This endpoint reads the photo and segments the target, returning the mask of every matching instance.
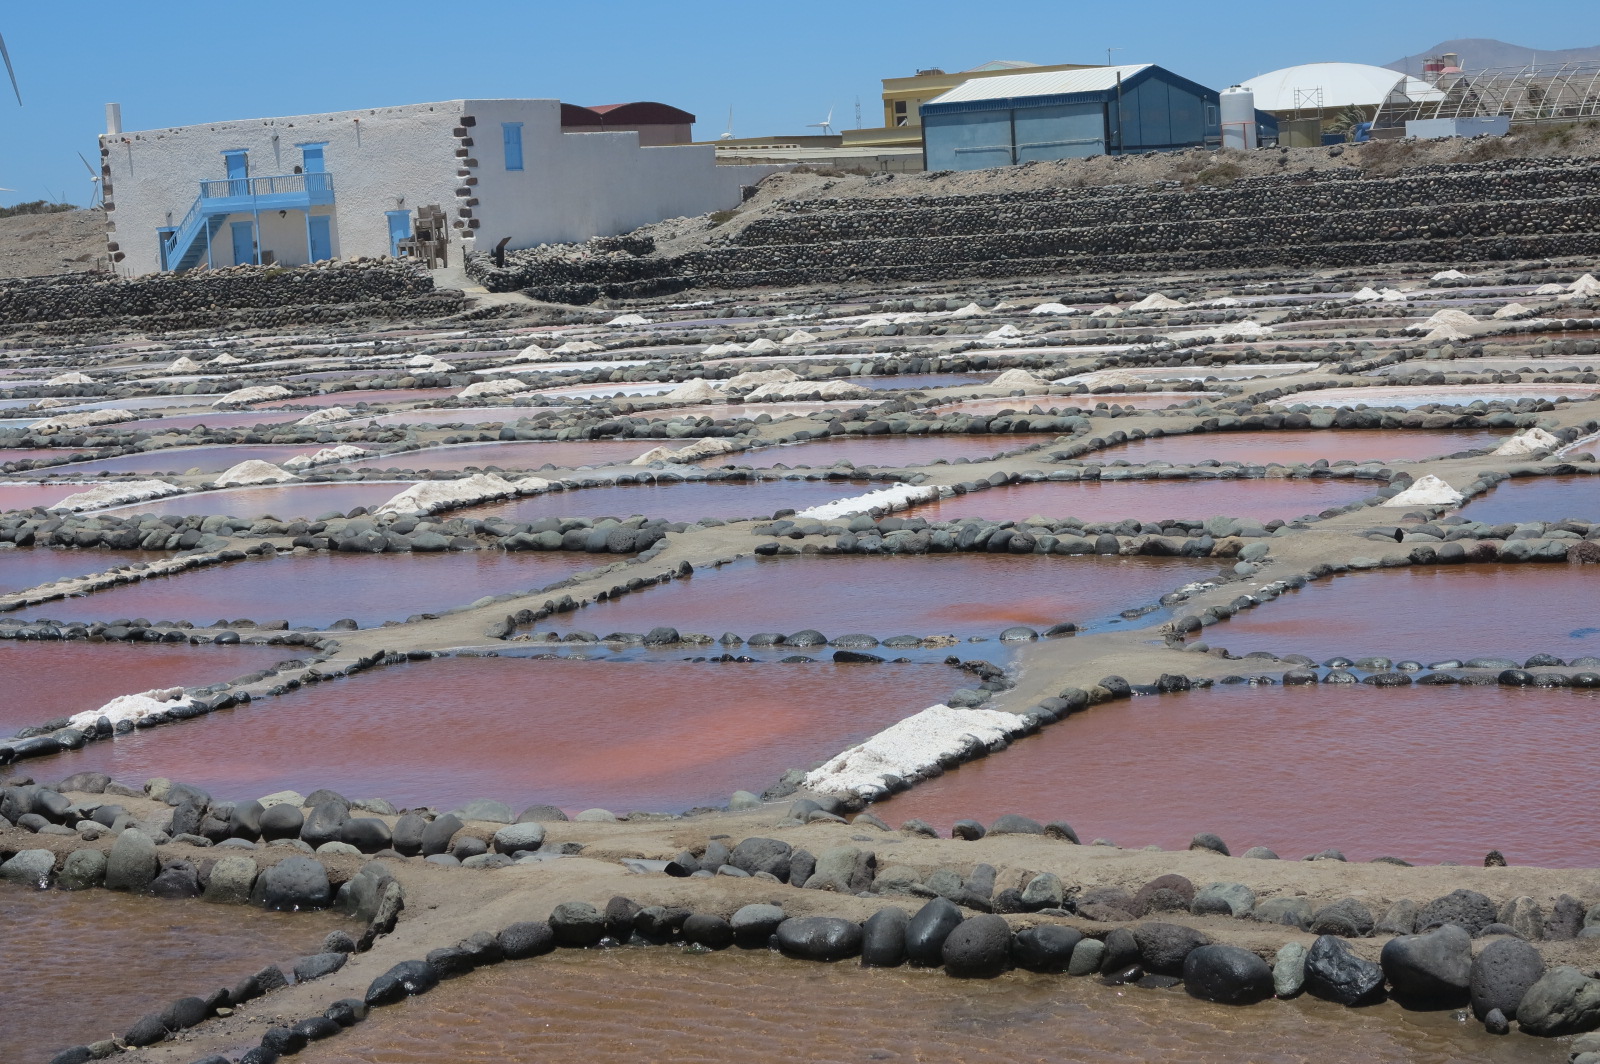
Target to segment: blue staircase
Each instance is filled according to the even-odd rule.
[[[208,247],[227,223],[229,216],[289,209],[304,210],[317,205],[330,205],[335,203],[332,173],[305,173],[292,175],[201,181],[199,195],[181,222],[166,238],[164,258],[165,270],[178,273],[196,267],[205,259]]]

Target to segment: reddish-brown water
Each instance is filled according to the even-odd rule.
[[[984,384],[994,378],[997,374],[928,373],[921,374],[854,376],[845,379],[849,383],[873,390],[922,390],[953,387],[970,387]]]
[[[0,483],[0,511],[38,507],[53,507],[71,494],[87,490],[86,485],[58,484]]]
[[[472,444],[430,448],[352,462],[353,467],[396,468],[418,470],[461,470],[473,466],[481,468],[493,465],[509,470],[537,470],[548,464],[564,469],[584,466],[623,465],[659,446],[681,447],[700,441],[692,439],[674,440],[601,439],[562,441]]]
[[[1219,563],[1203,559],[1132,556],[1048,556],[962,553],[945,555],[833,556],[807,555],[748,559],[546,620],[539,626],[565,632],[577,627],[603,635],[618,631],[646,632],[657,625],[716,636],[728,631],[741,635],[818,629],[830,637],[862,632],[881,638],[899,635],[995,636],[1012,624],[1045,628],[1068,620],[1083,625],[1154,601],[1183,584],[1215,577]]]
[[[1259,650],[1304,654],[1320,660],[1336,655],[1429,661],[1497,655],[1521,660],[1541,652],[1568,658],[1600,654],[1600,567],[1537,563],[1422,566],[1354,573],[1321,580],[1205,630],[1203,639],[1238,654]]]
[[[1331,462],[1343,460],[1413,461],[1457,452],[1496,447],[1510,431],[1464,430],[1350,430],[1267,432],[1211,432],[1139,440],[1096,451],[1084,457],[1091,461],[1167,462],[1175,464],[1191,464],[1210,459],[1263,465],[1273,463],[1287,466],[1325,459]]]
[[[165,551],[110,551],[95,549],[62,549],[41,547],[37,548],[17,548],[0,550],[0,594],[5,594],[68,578],[82,576],[140,562],[148,563],[170,557]]]
[[[129,473],[184,472],[195,467],[204,472],[222,472],[243,461],[259,460],[277,464],[295,456],[312,453],[319,448],[314,444],[290,444],[286,445],[244,445],[167,448],[136,454],[78,462],[52,468],[50,472],[66,476],[81,474],[88,475],[104,472]]]
[[[707,458],[696,464],[708,467],[728,465],[767,468],[781,464],[794,467],[826,468],[842,460],[861,466],[897,468],[965,458],[971,460],[987,459],[1004,451],[1014,451],[1055,439],[1055,435],[988,435],[938,434],[934,435],[900,435],[852,438],[833,438],[802,444],[762,448]]]
[[[679,810],[703,803],[724,803],[735,789],[763,790],[790,768],[809,767],[905,716],[946,699],[964,675],[940,664],[873,665],[602,662],[480,657],[387,667],[172,726],[131,734],[52,759],[48,772],[103,771],[119,779],[143,779],[157,772],[209,788],[218,795],[254,797],[284,788],[330,787],[350,795],[381,796],[402,805],[449,807],[481,796],[514,805],[548,801],[569,808]]]
[[[248,559],[124,585],[38,608],[72,621],[136,617],[208,624],[222,618],[246,618],[258,621],[287,620],[293,625],[323,626],[342,618],[354,618],[362,627],[468,604],[481,597],[507,592],[524,592],[558,582],[578,572],[618,560],[616,556],[566,552],[478,550],[457,552],[393,554],[331,553]]]
[[[782,1061],[798,1064],[841,1064],[874,1061],[927,1064],[1326,1064],[1560,1064],[1567,1051],[1562,1043],[1518,1035],[1496,1039],[1447,1012],[1404,1012],[1390,1004],[1354,1012],[1312,999],[1273,1001],[1242,1009],[1201,1003],[1182,992],[1103,987],[1097,980],[1012,972],[992,980],[953,980],[936,969],[864,969],[854,962],[826,965],[789,960],[771,952],[732,950],[710,956],[660,947],[598,951],[561,951],[533,961],[510,962],[446,982],[430,993],[372,1013],[367,1021],[302,1051],[305,1064],[456,1064],[467,1060],[510,1064],[741,1064]]]
[[[1517,478],[1503,482],[1485,494],[1474,497],[1458,512],[1462,517],[1492,525],[1534,521],[1554,521],[1569,517],[1589,521],[1600,520],[1600,476],[1585,474]]]
[[[1175,518],[1202,519],[1217,515],[1258,520],[1292,519],[1354,502],[1375,490],[1371,483],[1344,479],[1256,479],[1237,479],[1048,482],[1002,486],[913,507],[908,513],[934,521],[951,521],[970,516],[993,520],[1020,520],[1040,514],[1048,518],[1077,518],[1089,523],[1115,522],[1130,518],[1146,521]]]
[[[1600,856],[1590,814],[1600,793],[1593,767],[1600,755],[1600,691],[1572,689],[1543,690],[1477,686],[1377,688],[1361,684],[1308,687],[1233,686],[1106,704],[1058,723],[996,755],[963,765],[879,805],[878,812],[895,822],[917,816],[946,830],[956,818],[991,820],[1006,812],[1071,822],[1085,841],[1100,836],[1130,848],[1151,844],[1180,850],[1197,831],[1215,831],[1236,853],[1263,844],[1289,860],[1332,847],[1356,861],[1388,854],[1415,861],[1479,864],[1490,849],[1500,849],[1513,864],[1594,868]]]
[[[43,642],[0,640],[0,735],[10,735],[20,728],[31,727],[100,707],[119,695],[180,686],[191,687],[232,680],[305,652],[291,647],[245,646],[191,646],[183,644],[108,643],[91,644],[80,641]]]
[[[144,514],[191,516],[230,516],[244,518],[274,517],[278,519],[313,518],[335,511],[344,514],[358,507],[375,508],[408,488],[409,483],[381,482],[318,483],[231,489],[187,494],[112,508],[110,512],[121,515]]]
[[[1009,412],[1024,415],[1035,406],[1047,411],[1053,409],[1079,408],[1090,410],[1101,404],[1147,409],[1162,409],[1183,404],[1195,399],[1213,399],[1220,393],[1198,392],[1146,392],[1130,394],[1084,394],[1017,397],[967,400],[936,406],[935,413],[963,413],[973,416],[991,416]]]
[[[318,952],[322,938],[348,921],[329,912],[283,913],[191,900],[155,899],[105,891],[42,892],[0,882],[0,925],[5,928],[5,949],[0,951],[0,1012],[6,1060],[21,1063],[47,1060],[61,1049],[122,1034],[147,1012],[159,1012],[178,996],[204,996],[274,963],[288,970],[299,957]]]
[[[314,395],[298,396],[285,400],[272,400],[254,405],[265,407],[287,406],[304,407],[323,407],[340,406],[348,409],[362,403],[371,404],[393,404],[413,401],[440,400],[459,390],[454,388],[433,388],[429,389],[352,389]]]
[[[588,517],[641,515],[676,522],[692,522],[708,516],[724,520],[772,515],[779,509],[804,509],[867,491],[869,486],[841,481],[774,480],[754,482],[711,481],[640,485],[612,485],[543,494],[464,511],[474,517],[502,516],[514,522],[532,522],[548,517]]]

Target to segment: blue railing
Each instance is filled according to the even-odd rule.
[[[325,172],[230,179],[206,180],[200,181],[200,195],[202,199],[226,198],[256,198],[274,195],[300,193],[315,195],[333,193],[333,174]]]

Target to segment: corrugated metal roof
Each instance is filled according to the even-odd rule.
[[[1110,67],[1098,67],[1073,70],[1026,73],[970,80],[929,101],[925,106],[997,99],[1012,99],[1034,96],[1052,96],[1115,90],[1119,74],[1124,81],[1150,68],[1153,64],[1136,64]]]

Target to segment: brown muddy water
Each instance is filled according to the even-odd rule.
[[[1262,844],[1289,860],[1334,847],[1356,862],[1388,854],[1416,862],[1452,861],[1478,866],[1489,849],[1500,849],[1512,864],[1578,868],[1600,864],[1590,813],[1600,796],[1593,767],[1600,755],[1600,690],[1541,690],[1478,686],[1376,688],[1366,685],[1271,687],[1231,685],[1176,695],[1145,697],[1095,707],[1015,743],[1003,753],[963,765],[874,807],[894,824],[915,816],[946,830],[959,818],[990,822],[1006,812],[1071,822],[1085,842],[1101,836],[1127,848],[1183,849],[1197,831],[1216,832],[1236,854]]]
[[[856,466],[898,468],[959,459],[978,460],[990,458],[1002,452],[1014,451],[1057,439],[1054,435],[999,434],[992,435],[935,434],[931,435],[903,435],[860,438],[835,438],[800,444],[761,448],[706,458],[695,464],[707,467],[732,466],[767,468],[782,464],[791,467],[826,468],[846,460]]]
[[[1555,521],[1569,517],[1589,521],[1600,520],[1600,476],[1581,474],[1518,478],[1502,482],[1488,492],[1473,498],[1457,512],[1464,518],[1493,525],[1532,521]]]
[[[1545,563],[1487,564],[1472,563],[1356,572],[1319,580],[1204,630],[1201,639],[1239,655],[1255,651],[1304,654],[1320,661],[1338,655],[1356,658],[1381,655],[1398,661],[1409,658],[1424,662],[1485,656],[1509,657],[1520,661],[1542,652],[1566,659],[1600,654],[1600,567]]]
[[[0,549],[0,594],[8,594],[47,583],[96,573],[141,562],[148,563],[169,558],[171,554],[161,551],[117,551],[39,547],[17,548],[8,546]]]
[[[942,664],[797,664],[606,662],[520,658],[450,658],[382,668],[168,727],[136,732],[31,766],[50,776],[97,769],[121,780],[142,780],[156,773],[202,786],[219,795],[248,799],[286,788],[328,787],[353,796],[382,796],[402,806],[427,804],[446,809],[480,796],[505,801],[515,808],[546,801],[575,812],[595,805],[615,810],[679,811],[700,804],[725,804],[734,789],[763,790],[791,768],[811,766],[912,713],[943,701],[967,676]]]
[[[992,980],[952,980],[937,970],[863,969],[853,960],[829,965],[786,959],[765,950],[706,955],[663,948],[563,951],[532,961],[504,963],[445,983],[425,996],[373,1011],[367,1021],[301,1052],[305,1064],[454,1064],[468,1060],[512,1064],[743,1064],[782,1061],[792,1064],[912,1064],[1235,1064],[1460,1064],[1557,1064],[1566,1057],[1563,1044],[1517,1034],[1497,1039],[1448,1012],[1409,1013],[1389,1004],[1353,1011],[1315,1000],[1272,1001],[1237,1010],[1190,999],[1183,991],[1104,987],[1096,980],[1012,972]]]
[[[125,643],[90,644],[82,641],[0,641],[0,736],[99,707],[119,695],[178,686],[202,686],[231,680],[292,658],[297,648],[243,645],[231,646]]]
[[[549,517],[624,517],[638,515],[675,522],[693,522],[708,516],[724,520],[771,516],[779,509],[800,510],[871,491],[874,485],[835,480],[774,479],[757,481],[705,481],[634,485],[608,485],[544,494],[463,510],[460,515],[478,518],[497,516],[518,523],[530,523]]]
[[[229,516],[247,518],[270,516],[283,520],[299,517],[311,519],[335,511],[342,515],[358,507],[374,509],[408,488],[411,484],[398,482],[352,482],[348,483],[317,483],[229,489],[186,494],[110,508],[106,511],[120,515],[143,514],[190,516]]]
[[[802,555],[742,560],[540,622],[541,630],[590,630],[599,635],[620,631],[645,632],[659,625],[710,635],[819,630],[831,638],[861,632],[881,639],[899,635],[995,638],[1006,627],[1025,624],[1042,630],[1067,620],[1082,626],[1155,602],[1164,594],[1189,583],[1216,578],[1224,563],[1207,559],[1139,556],[1050,556],[966,553],[942,555]]]
[[[914,506],[906,514],[932,521],[954,521],[966,518],[1022,521],[1035,515],[1053,519],[1076,518],[1088,523],[1118,522],[1129,518],[1145,522],[1167,519],[1204,519],[1217,515],[1261,521],[1293,519],[1357,501],[1377,490],[1372,482],[1338,478],[1223,478],[1053,482],[1005,485]]]
[[[338,553],[288,554],[223,563],[169,577],[156,577],[33,608],[32,612],[66,620],[83,621],[128,618],[187,621],[206,626],[220,619],[286,620],[292,625],[324,626],[349,617],[363,627],[467,604],[488,595],[541,588],[588,569],[621,560],[621,556],[566,552],[480,550],[438,553],[376,554]]]
[[[0,1054],[15,1064],[46,1061],[61,1049],[122,1034],[145,1013],[158,1012],[180,996],[203,996],[234,983],[272,963],[287,970],[299,957],[318,952],[322,939],[333,929],[351,925],[333,913],[280,913],[200,901],[144,898],[97,889],[79,892],[38,891],[0,882],[0,927],[4,928],[5,947],[0,956]]]
[[[1207,460],[1263,465],[1271,463],[1288,466],[1325,459],[1331,462],[1346,460],[1412,461],[1464,451],[1497,447],[1512,430],[1348,430],[1269,432],[1224,432],[1196,433],[1133,441],[1084,455],[1088,461],[1126,461],[1137,464],[1161,461],[1176,464],[1192,464]]]

